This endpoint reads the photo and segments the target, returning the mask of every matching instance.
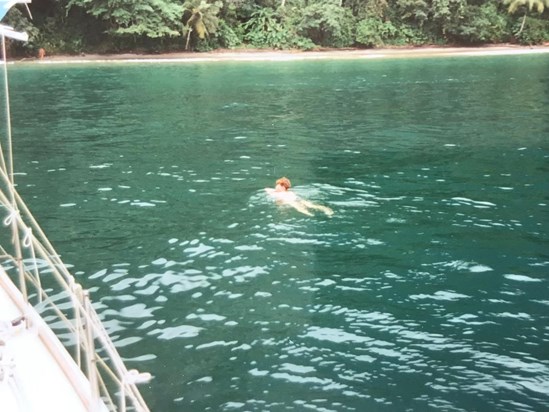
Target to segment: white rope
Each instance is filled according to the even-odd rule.
[[[11,210],[10,211],[6,218],[5,218],[3,222],[5,226],[12,226],[12,242],[16,245],[19,241],[17,228],[15,223],[19,220],[20,220],[20,213],[18,209],[13,208],[7,210]]]
[[[8,215],[4,220],[3,222],[5,226],[10,226],[14,221],[20,214],[20,212],[19,211],[15,209],[11,209],[10,213]]]
[[[34,239],[32,228],[25,227],[25,235],[22,243],[23,247],[30,249],[31,261],[33,266],[32,270],[34,274],[34,279],[36,282],[37,286],[36,286],[38,294],[38,302],[42,304],[43,296],[47,296],[46,295],[42,288],[40,274],[33,241]]]
[[[32,247],[32,241],[33,239],[32,228],[25,228],[25,235],[22,243],[25,248],[29,248]],[[34,256],[34,251],[33,254]],[[36,266],[36,261],[35,264]]]

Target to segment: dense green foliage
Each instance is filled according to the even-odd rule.
[[[34,0],[30,7],[34,17],[31,21],[23,9],[13,8],[3,21],[30,33],[30,42],[23,46],[12,45],[11,53],[34,54],[38,48],[45,48],[48,54],[94,52],[103,53],[127,51],[142,52],[158,52],[182,50],[205,50],[241,47],[287,49],[291,48],[308,49],[323,47],[373,47],[434,44],[443,45],[471,45],[507,42],[526,44],[538,44],[549,40],[549,0],[255,0]]]

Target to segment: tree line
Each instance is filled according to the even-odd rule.
[[[30,4],[31,19],[25,8],[18,6],[11,9],[3,22],[28,33],[30,37],[28,44],[11,44],[10,52],[15,55],[33,55],[41,48],[50,54],[117,53],[129,51],[155,53],[189,50],[206,51],[221,48],[315,49],[328,48],[440,45],[475,45],[512,42],[522,44],[538,44],[549,41],[549,0],[35,0]]]

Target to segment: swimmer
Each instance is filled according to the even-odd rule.
[[[318,205],[298,197],[294,192],[289,190],[291,186],[290,180],[286,177],[282,177],[275,182],[275,188],[266,188],[265,191],[279,203],[286,204],[293,207],[298,211],[309,216],[313,216],[313,213],[308,209],[323,211],[328,217],[334,214],[333,210],[326,206]]]

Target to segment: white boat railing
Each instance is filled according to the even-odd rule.
[[[105,404],[110,411],[149,411],[147,406],[136,385],[148,381],[150,374],[127,369],[90,300],[89,294],[75,279],[64,264],[17,191],[14,179],[10,111],[4,31],[1,33],[4,76],[5,112],[5,134],[0,140],[0,267],[6,272],[18,289],[26,305],[31,305],[51,329],[63,344],[89,382],[92,400],[91,405],[97,405],[96,410],[104,410]],[[21,307],[21,311],[32,316],[26,307]]]

